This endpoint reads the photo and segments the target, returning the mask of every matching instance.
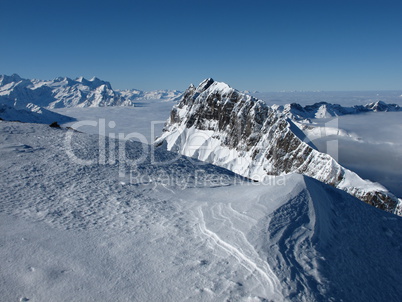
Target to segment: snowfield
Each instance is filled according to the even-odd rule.
[[[124,143],[94,135],[51,128],[45,125],[0,121],[0,260],[0,292],[2,301],[310,301],[398,301],[402,294],[402,218],[374,208],[343,192],[307,177],[294,174],[269,178],[266,183],[251,182],[229,171],[166,151],[166,145],[154,150],[137,142]]]

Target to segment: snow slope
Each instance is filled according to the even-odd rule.
[[[358,175],[338,164],[332,157],[327,154],[319,152],[312,146],[307,144],[303,133],[291,120],[283,118],[282,113],[268,106],[263,102],[240,92],[221,82],[216,82],[212,79],[206,79],[197,87],[191,85],[184,94],[182,99],[172,110],[161,137],[156,140],[156,145],[166,141],[169,150],[223,167],[249,178],[262,182],[267,175],[281,175],[295,172],[309,176],[343,190],[374,206],[393,213],[401,213],[401,201],[380,184],[361,179]]]
[[[4,104],[0,104],[0,119],[8,121],[15,121],[31,123],[41,123],[50,124],[54,122],[63,123],[71,122],[76,119],[70,117],[53,112],[40,107],[31,103],[28,103],[25,108],[19,108],[19,109]]]
[[[50,109],[69,107],[94,107],[117,106],[134,106],[139,100],[154,98],[152,99],[169,100],[174,99],[181,94],[179,91],[162,90],[146,92],[134,89],[123,91],[113,90],[110,83],[99,79],[95,77],[89,80],[81,77],[74,80],[66,77],[60,77],[50,81],[31,79],[24,79],[16,74],[10,76],[4,75],[0,75],[0,103],[16,106],[23,107],[28,103],[32,103],[36,105]]]
[[[142,301],[397,301],[402,293],[400,278],[402,271],[401,244],[402,218],[371,207],[343,192],[304,176],[294,174],[272,177],[265,183],[250,182],[224,169],[183,157],[160,148],[153,153],[136,142],[126,143],[127,157],[138,162],[122,169],[118,154],[107,153],[104,160],[99,154],[99,137],[40,125],[0,121],[0,226],[0,258],[2,262],[0,273],[0,291],[4,301],[87,301],[95,300]],[[118,147],[120,143],[107,140],[106,148]],[[132,175],[119,176],[120,172],[132,169]],[[88,164],[82,164],[82,160],[96,160]]]

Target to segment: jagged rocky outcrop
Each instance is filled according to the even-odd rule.
[[[60,77],[49,81],[30,79],[24,79],[16,74],[10,76],[4,75],[0,75],[0,103],[16,107],[20,109],[25,107],[29,102],[48,109],[67,107],[94,107],[117,106],[134,106],[137,101],[145,99],[152,99],[169,100],[177,98],[181,93],[178,91],[162,90],[146,92],[134,89],[125,91],[113,90],[110,83],[99,79],[95,77],[89,80],[81,77],[74,80],[66,77]]]
[[[156,144],[161,144],[166,140],[167,148],[185,155],[226,168],[241,175],[255,180],[262,181],[269,175],[281,175],[291,173],[299,173],[309,176],[343,190],[376,207],[392,213],[397,213],[400,202],[396,197],[379,184],[362,179],[355,173],[341,166],[329,155],[318,151],[304,141],[303,133],[293,123],[290,119],[284,118],[281,112],[268,106],[262,101],[238,91],[221,82],[216,82],[212,79],[207,79],[197,87],[191,85],[184,94],[181,100],[172,110],[161,137],[156,140]]]

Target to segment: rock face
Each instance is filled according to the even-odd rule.
[[[156,140],[156,144],[161,144],[166,141],[168,150],[172,150],[191,157],[223,167],[243,176],[259,181],[263,181],[270,175],[282,175],[292,173],[299,173],[309,176],[343,190],[360,199],[376,207],[389,212],[398,213],[400,201],[384,187],[376,183],[361,179],[357,174],[341,166],[329,155],[318,151],[304,141],[303,133],[293,123],[290,119],[284,118],[281,112],[268,106],[262,101],[240,92],[221,82],[216,82],[212,79],[207,79],[197,87],[191,85],[184,94],[181,100],[172,110],[161,137]]]
[[[177,98],[181,93],[177,91],[164,90],[147,92],[133,89],[123,91],[113,90],[110,83],[99,79],[95,77],[89,80],[82,77],[73,80],[66,77],[60,77],[50,81],[24,79],[15,74],[11,76],[0,75],[0,103],[16,107],[20,109],[31,103],[49,109],[67,107],[94,107],[117,106],[134,106],[136,101],[146,99],[152,99],[169,100]]]

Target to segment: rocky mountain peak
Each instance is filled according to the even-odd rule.
[[[14,82],[18,82],[22,81],[22,79],[19,75],[14,73],[10,76],[4,75],[0,75],[0,83],[1,85],[5,85]]]
[[[204,92],[207,89],[215,82],[212,78],[208,78],[201,82],[197,88],[197,92],[202,93],[200,92]]]
[[[186,91],[179,103],[173,107],[162,136],[155,143],[160,144],[165,140],[168,149],[204,161],[226,168],[238,174],[261,182],[270,175],[280,175],[292,173],[299,173],[309,176],[343,190],[374,206],[390,212],[396,213],[399,202],[397,198],[380,185],[362,179],[356,174],[338,164],[332,157],[327,154],[319,152],[303,141],[302,132],[291,122],[286,119],[281,112],[268,106],[262,101],[234,89],[224,83],[206,79],[197,88],[190,86]]]

